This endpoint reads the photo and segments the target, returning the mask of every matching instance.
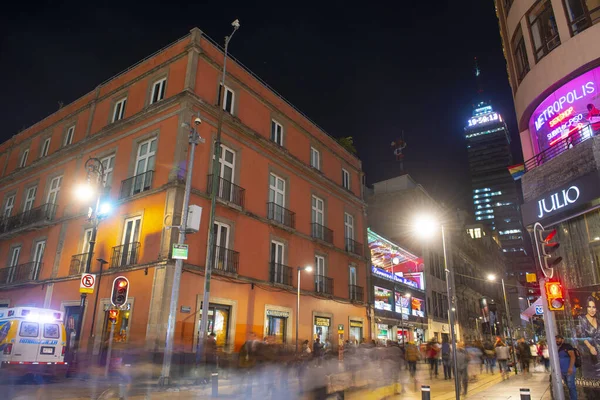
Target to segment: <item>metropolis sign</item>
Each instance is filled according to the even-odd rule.
[[[533,112],[529,122],[529,129],[534,141],[538,144],[539,152],[544,150],[589,124],[588,117],[589,112],[587,108],[588,104],[592,104],[600,109],[600,103],[598,99],[600,92],[598,85],[600,81],[600,67],[597,67],[573,79],[556,90],[544,100],[540,104]]]
[[[559,188],[546,193],[533,201],[525,203],[522,207],[523,222],[526,227],[536,222],[540,222],[568,210],[576,208],[600,197],[600,177],[598,172],[593,172],[567,184]]]

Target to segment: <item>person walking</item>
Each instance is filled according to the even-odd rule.
[[[496,363],[496,354],[494,346],[490,340],[486,340],[485,344],[484,345],[484,359],[486,367],[486,372],[489,373],[494,374],[494,371]]]
[[[495,352],[501,374],[503,380],[509,378],[508,360],[510,359],[510,349],[503,341],[499,339],[495,345]]]
[[[428,342],[426,349],[426,354],[427,360],[430,366],[430,378],[436,377],[438,376],[438,354],[439,350],[438,345],[436,339],[433,339]]]
[[[555,335],[556,342],[558,349],[558,353],[560,368],[563,380],[568,387],[570,400],[577,400],[577,390],[575,384],[575,379],[576,369],[575,365],[576,357],[574,348],[569,344],[564,342],[564,337],[561,335]]]
[[[539,353],[538,353],[543,363],[545,370],[546,373],[550,372],[550,366],[549,351],[548,346],[546,342],[542,340],[542,341],[539,342]]]
[[[468,370],[470,355],[465,348],[464,342],[460,342],[457,344],[456,359],[457,369],[457,373],[459,377],[459,391],[462,390],[464,396],[466,396],[468,388],[469,378]]]
[[[413,342],[409,342],[406,347],[405,356],[411,378],[415,378],[416,370],[416,364],[419,359],[419,351],[417,347]]]
[[[524,338],[521,338],[518,342],[517,349],[523,375],[526,377],[530,374],[530,365],[531,357],[530,346],[526,343]]]
[[[444,375],[444,380],[452,380],[452,369],[451,350],[451,346],[449,342],[447,337],[443,337],[442,342],[441,350]]]

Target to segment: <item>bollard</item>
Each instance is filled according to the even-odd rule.
[[[421,388],[422,396],[422,400],[430,400],[430,386],[428,385],[422,385]]]
[[[212,391],[212,397],[218,397],[218,373],[211,373]]]
[[[520,388],[520,399],[523,400],[531,400],[531,398],[530,389],[526,388]]]

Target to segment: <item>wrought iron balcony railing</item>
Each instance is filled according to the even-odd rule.
[[[69,269],[69,275],[77,275],[85,272],[85,270],[89,256],[88,252],[84,253],[78,254],[72,256]],[[93,253],[92,258],[93,260]]]
[[[213,266],[213,270],[217,272],[222,272],[234,274],[238,273],[239,263],[239,252],[220,246],[215,246],[215,250],[214,254],[215,258],[215,262]]]
[[[140,242],[132,242],[122,245],[113,247],[113,251],[111,257],[110,268],[117,268],[129,266],[137,264],[140,248],[141,247]]]
[[[316,238],[332,244],[333,242],[333,231],[325,226],[318,223],[312,223],[311,226],[312,227],[311,232],[313,238]]]
[[[270,264],[270,282],[285,285],[292,286],[292,268],[280,263],[272,262]]]
[[[351,301],[355,301],[362,302],[364,301],[363,287],[354,285],[349,285],[349,298]]]
[[[355,254],[359,256],[363,256],[364,252],[363,244],[352,239],[348,238],[346,238],[346,251]]]
[[[525,170],[527,172],[539,166],[565,152],[592,137],[592,131],[591,126],[584,126],[584,127],[572,133],[568,136],[562,139],[557,140],[548,148],[537,154],[524,162]]]
[[[315,292],[320,293],[331,295],[333,294],[333,279],[329,277],[321,275],[315,275]]]
[[[11,232],[21,228],[32,227],[46,223],[52,220],[55,216],[57,204],[48,203],[31,209],[10,217],[0,218],[0,234]]]
[[[244,206],[245,193],[245,189],[223,178],[219,177],[218,180],[218,186],[217,197],[225,201],[227,201],[237,205],[243,208]],[[207,187],[207,191],[210,195],[212,193],[213,175],[208,175]]]
[[[43,267],[43,263],[39,262],[30,262],[22,264],[14,266],[0,269],[0,284],[11,284],[32,282],[37,280],[41,269]]]
[[[129,178],[122,181],[121,186],[120,195],[119,199],[124,199],[130,197],[147,190],[151,189],[154,170],[150,170],[145,172]]]
[[[269,202],[267,205],[267,218],[274,221],[291,228],[295,228],[295,213],[273,202]]]

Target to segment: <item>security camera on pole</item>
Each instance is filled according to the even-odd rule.
[[[553,253],[559,248],[559,243],[552,241],[557,233],[556,229],[550,230],[546,230],[539,222],[534,224],[534,239],[540,267],[545,277],[539,280],[544,317],[544,322],[550,358],[553,390],[553,398],[556,400],[564,400],[564,391],[562,383],[562,377],[558,354],[558,349],[554,339],[557,333],[555,318],[553,311],[562,309],[562,305],[556,302],[548,303],[553,300],[554,292],[560,289],[562,297],[562,288],[559,283],[552,279],[554,275],[554,268],[562,261],[562,257],[553,257]],[[547,290],[551,291],[550,297]]]

